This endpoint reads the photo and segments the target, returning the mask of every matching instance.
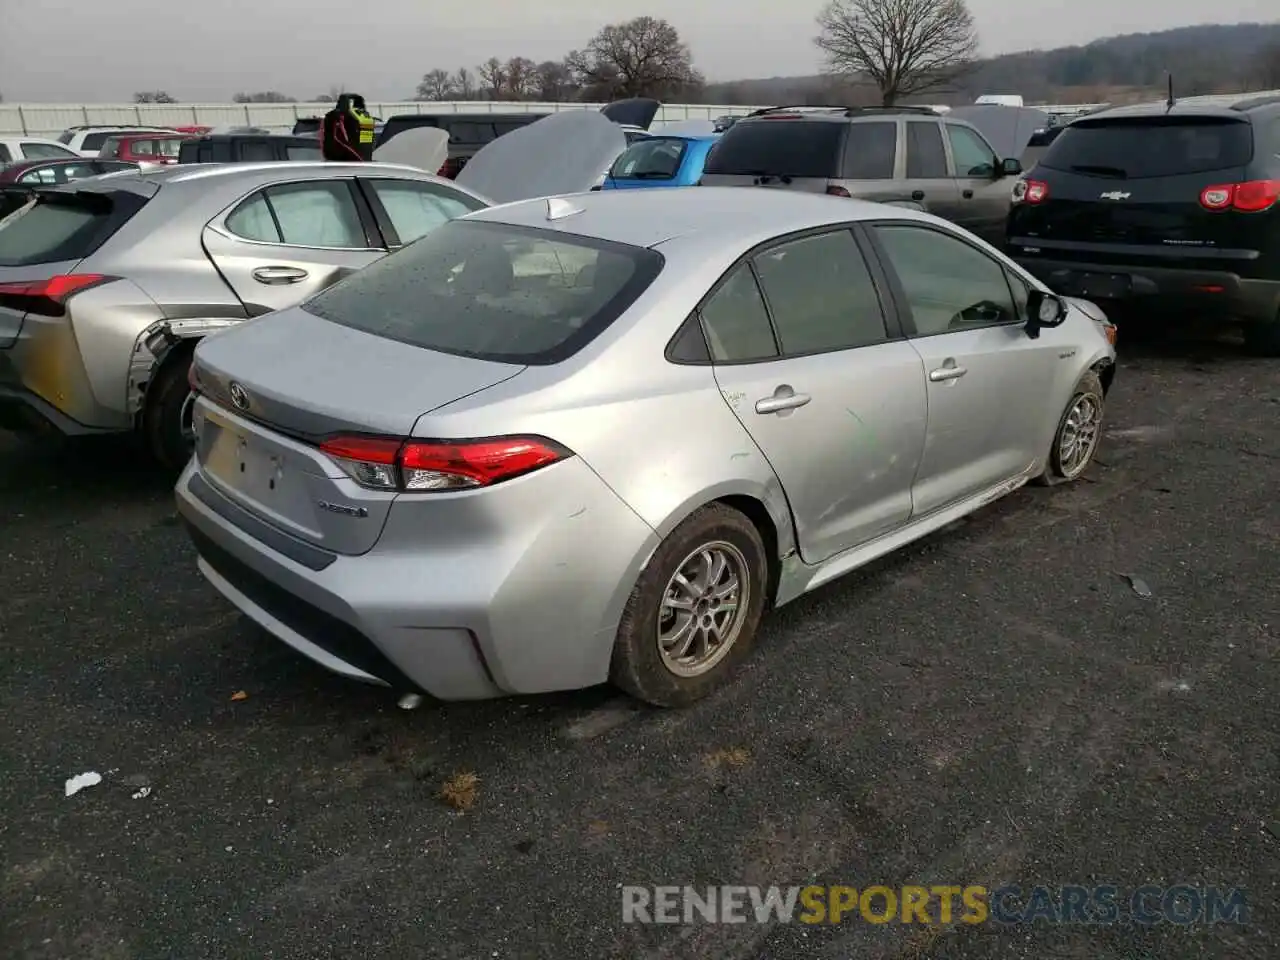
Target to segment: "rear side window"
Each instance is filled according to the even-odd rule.
[[[708,157],[704,173],[710,175],[758,176],[764,175],[831,179],[839,176],[839,158],[843,136],[849,125],[845,123],[775,117],[736,124],[724,134]]]
[[[69,144],[74,136],[74,131],[69,130],[64,132],[57,137],[58,141],[64,144]]]
[[[105,132],[87,134],[82,145],[82,149],[86,151],[100,151],[108,139],[112,139],[113,133]]]
[[[322,152],[319,147],[305,146],[288,146],[285,151],[287,159],[291,161],[298,161],[319,160],[323,159]]]
[[[752,270],[745,264],[739,264],[728,276],[700,310],[705,337],[714,362],[721,363],[738,363],[775,358],[778,352],[769,315]]]
[[[241,144],[241,159],[246,162],[271,162],[277,159],[275,151],[271,144],[261,142],[249,141]]]
[[[686,141],[675,139],[647,138],[637,142],[622,153],[611,168],[610,176],[615,179],[671,180],[676,176],[687,148]]]
[[[940,127],[938,123],[908,122],[906,127],[907,131],[907,163],[906,176],[910,179],[929,179],[946,178],[948,174],[945,152]]]
[[[107,139],[104,143],[99,155],[104,158],[118,158],[121,154],[122,145],[120,139],[112,137]]]
[[[490,123],[464,122],[451,123],[448,128],[450,140],[454,142],[469,144],[480,144],[487,143],[495,139],[495,132],[494,125]]]
[[[892,122],[851,123],[843,163],[843,178],[858,180],[893,179],[896,157],[897,124]]]
[[[431,350],[493,361],[526,364],[554,364],[576,353],[611,324],[647,289],[662,269],[663,259],[656,251],[553,231],[455,219],[304,302],[303,309],[331,322]]]
[[[879,299],[865,262],[851,233],[844,230],[788,242],[758,255],[754,262],[785,355],[792,355],[849,349],[883,342],[888,337]]]
[[[129,193],[42,194],[35,201],[0,221],[0,266],[20,266],[83,259],[97,249],[143,206],[145,199]]]
[[[1252,127],[1249,122],[1218,118],[1164,116],[1106,121],[1077,121],[1062,131],[1039,161],[1041,167],[1089,174],[1136,179],[1185,175],[1243,167],[1250,163],[1254,152]]]

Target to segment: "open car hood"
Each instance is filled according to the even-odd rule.
[[[448,131],[434,127],[418,127],[405,130],[373,150],[373,161],[378,162],[394,163],[413,167],[435,174],[444,164],[448,156]]]
[[[662,136],[702,137],[715,135],[717,131],[715,121],[707,119],[687,119],[669,122],[660,122],[649,130],[651,134]]]
[[[1036,131],[1047,126],[1049,119],[1048,114],[1038,109],[997,105],[974,105],[954,108],[945,116],[966,121],[979,130],[995,149],[1001,159],[1015,158],[1020,159],[1032,136]]]
[[[661,102],[650,98],[631,98],[613,102],[601,108],[601,114],[614,123],[639,127],[648,130],[661,107]]]
[[[589,110],[570,110],[552,114],[497,138],[482,148],[454,178],[458,184],[498,204],[540,197],[585,192],[600,180],[601,175],[626,148],[626,138],[621,128],[602,114]]]

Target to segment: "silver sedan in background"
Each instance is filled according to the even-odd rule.
[[[286,164],[180,165],[147,172],[115,174],[34,192],[24,207],[0,221],[0,425],[20,428],[51,427],[66,435],[139,431],[161,462],[177,472],[190,456],[187,370],[193,345],[204,335],[296,303],[457,216],[486,206],[486,201],[463,187],[408,166],[298,162]]]
[[[1035,480],[1052,483],[1079,478],[1095,453],[1115,356],[1109,324],[1054,294],[994,249],[942,220],[903,209],[787,192],[700,188],[676,191],[617,191],[517,202],[464,216],[301,304],[199,343],[194,362],[196,454],[177,484],[178,507],[197,545],[201,572],[240,610],[301,653],[346,676],[452,700],[569,689],[611,680],[656,705],[686,705],[721,684],[749,652],[762,614]]]

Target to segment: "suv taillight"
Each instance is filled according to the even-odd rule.
[[[1043,203],[1049,197],[1049,187],[1046,182],[1030,179],[1020,179],[1014,184],[1012,199],[1013,203],[1025,203],[1031,205]]]
[[[835,196],[845,198],[851,198],[851,194],[846,188],[836,185],[829,185],[825,191],[827,195]]]
[[[517,436],[450,442],[356,436],[341,436],[322,442],[319,449],[329,456],[356,482],[368,489],[407,492],[440,492],[487,487],[573,456],[572,452],[550,440],[534,436]]]
[[[92,287],[118,279],[110,276],[91,274],[57,275],[47,279],[26,282],[22,281],[0,283],[0,303],[22,311],[50,317],[62,316],[65,311],[65,303],[72,295]]]
[[[459,158],[449,158],[439,169],[437,175],[443,177],[450,179],[454,179],[463,167],[463,161]]]
[[[1202,207],[1210,211],[1233,210],[1241,212],[1261,212],[1269,209],[1280,200],[1280,180],[1258,180],[1239,183],[1215,185],[1205,188],[1200,195],[1199,201]]]

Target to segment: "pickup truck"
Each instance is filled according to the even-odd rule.
[[[178,163],[226,163],[323,160],[320,142],[314,137],[265,134],[215,134],[187,140],[180,145]]]

